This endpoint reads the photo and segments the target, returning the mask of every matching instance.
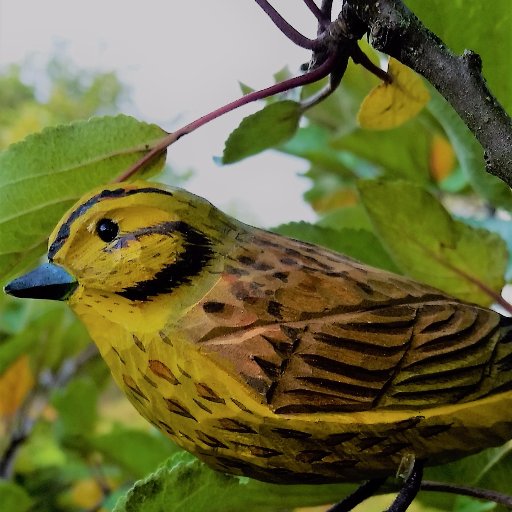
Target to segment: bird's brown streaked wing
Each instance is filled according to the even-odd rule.
[[[393,274],[369,267],[323,248],[258,231],[256,236],[227,258],[223,277],[212,291],[197,306],[196,314],[204,315],[200,330],[190,334],[204,352],[231,371],[276,412],[285,414],[362,411],[378,408],[430,407],[467,400],[485,391],[485,380],[498,338],[499,315],[485,309],[459,302],[434,289]]]

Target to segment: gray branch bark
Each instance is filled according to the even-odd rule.
[[[467,49],[461,56],[452,53],[439,38],[425,27],[401,0],[345,0],[339,18],[351,36],[360,39],[366,32],[373,47],[393,57],[425,77],[446,99],[473,133],[485,151],[486,170],[512,187],[512,120],[490,91],[482,74],[482,64],[479,55]]]

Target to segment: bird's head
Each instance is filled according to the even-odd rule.
[[[206,201],[185,191],[147,182],[141,182],[103,186],[82,197],[62,218],[49,238],[48,263],[11,282],[4,290],[9,294],[20,297],[69,300],[71,304],[79,300],[90,307],[111,309],[117,305],[139,309],[163,297],[170,297],[200,279],[206,268],[214,265],[216,252],[222,244],[223,235],[230,231],[230,220]],[[225,219],[219,231],[219,216]]]

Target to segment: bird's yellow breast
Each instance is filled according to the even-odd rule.
[[[281,483],[355,481],[371,476],[394,474],[404,457],[426,458],[432,463],[442,463],[506,440],[512,428],[512,419],[504,421],[497,412],[512,407],[512,392],[470,402],[425,409],[387,410],[301,415],[276,414],[252,388],[240,384],[235,367],[231,369],[202,350],[186,333],[202,327],[198,323],[207,296],[175,323],[155,332],[144,330],[132,333],[122,326],[75,303],[74,308],[87,325],[117,383],[140,414],[157,428],[164,431],[178,444],[218,470]]]

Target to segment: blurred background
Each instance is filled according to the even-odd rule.
[[[273,74],[287,65],[293,74],[299,73],[299,66],[310,58],[308,52],[297,47],[276,30],[258,6],[252,1],[220,0],[213,2],[175,2],[152,0],[144,3],[118,0],[79,2],[62,0],[36,1],[0,0],[0,72],[5,76],[18,72],[21,83],[33,89],[35,100],[42,103],[41,108],[25,105],[13,115],[16,119],[2,139],[4,145],[55,119],[67,112],[69,119],[100,113],[123,112],[171,131],[240,96],[239,80],[255,89],[273,84]],[[190,191],[206,197],[219,207],[257,225],[271,226],[293,219],[312,219],[315,215],[300,197],[308,186],[308,180],[299,176],[307,168],[302,161],[269,152],[232,166],[218,167],[211,158],[222,153],[225,138],[244,116],[260,107],[248,106],[211,123],[173,146],[167,160],[177,173],[189,175],[186,186]],[[281,12],[295,26],[311,37],[317,32],[314,20],[304,5],[282,1]],[[9,106],[3,103],[0,122],[5,125]]]

